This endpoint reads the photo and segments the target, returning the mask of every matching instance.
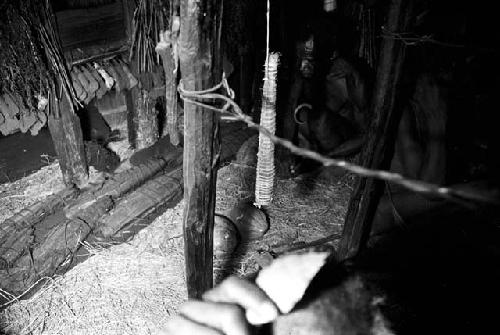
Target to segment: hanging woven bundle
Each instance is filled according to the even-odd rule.
[[[255,204],[257,207],[266,206],[270,204],[272,200],[272,194],[274,183],[274,145],[266,135],[259,134],[259,148],[257,162],[257,167],[255,193]],[[261,118],[260,125],[265,128],[274,135],[276,128],[276,105],[277,71],[279,60],[279,53],[271,53],[266,64],[263,91]]]

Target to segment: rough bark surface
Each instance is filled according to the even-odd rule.
[[[213,223],[214,217],[217,152],[219,147],[216,134],[218,116],[205,109],[186,102],[184,106],[185,115],[184,154],[184,192],[185,206],[183,224],[184,233],[187,289],[189,297],[200,298],[204,291],[212,287],[213,283]],[[205,90],[214,86],[220,82],[222,62],[220,50],[220,34],[222,11],[222,0],[188,0],[182,2],[180,7],[181,27],[179,40],[180,48],[180,65],[184,89],[191,91]]]
[[[71,107],[69,100],[64,95],[61,99],[56,99],[53,93],[50,101],[51,111],[48,120],[49,129],[51,134],[63,176],[63,180],[66,186],[73,186],[71,185],[81,186],[86,184],[88,180],[88,168],[85,155],[82,132],[79,120]]]
[[[105,182],[86,191],[77,199],[71,199],[75,196],[70,190],[66,190],[59,195],[53,196],[49,205],[53,205],[53,214],[50,218],[50,223],[23,215],[6,220],[0,232],[1,250],[7,247],[0,259],[0,282],[2,288],[12,293],[22,292],[42,277],[51,276],[57,272],[64,272],[64,267],[80,247],[82,242],[91,234],[99,230],[107,236],[111,236],[122,228],[146,216],[160,206],[178,203],[182,193],[181,150],[168,161],[162,160],[153,160],[124,172]],[[173,170],[150,180],[158,172]],[[64,210],[60,209],[67,200],[69,204]],[[43,215],[48,216],[42,209],[37,209]]]

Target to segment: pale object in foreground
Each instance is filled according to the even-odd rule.
[[[269,296],[279,309],[281,313],[289,313],[304,294],[311,281],[322,267],[330,253],[324,252],[311,252],[303,254],[295,254],[287,255],[277,259],[269,266],[261,270],[256,280],[256,284]]]

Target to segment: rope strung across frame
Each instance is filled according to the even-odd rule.
[[[383,170],[371,169],[354,164],[343,160],[327,157],[308,149],[298,147],[288,140],[278,137],[254,122],[250,116],[244,114],[241,109],[233,99],[235,94],[228,85],[226,78],[224,76],[222,81],[213,87],[205,90],[197,91],[184,90],[182,79],[179,84],[178,89],[181,98],[186,102],[203,107],[209,110],[220,113],[228,113],[230,107],[233,107],[232,114],[235,119],[245,122],[248,127],[255,129],[269,138],[274,143],[282,146],[290,150],[293,154],[316,161],[326,166],[335,166],[360,176],[375,178],[399,185],[417,193],[429,194],[463,203],[469,201],[488,203],[495,204],[500,204],[499,200],[479,194],[437,185],[423,181],[406,178],[400,174]],[[223,108],[218,108],[198,100],[218,100],[224,102]],[[228,96],[216,92],[222,88],[227,92]]]

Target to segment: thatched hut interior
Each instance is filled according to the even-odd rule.
[[[161,334],[179,314],[189,319],[183,303],[189,299],[205,299],[203,294],[233,275],[258,284],[276,261],[291,255],[328,254],[327,265],[313,272],[300,294],[293,278],[307,277],[308,267],[297,263],[274,266],[284,271],[271,285],[298,296],[284,316],[311,309],[315,326],[307,326],[307,316],[273,325],[275,334],[411,334],[424,331],[470,333],[496,325],[489,304],[500,297],[500,220],[500,133],[496,129],[496,102],[500,81],[500,36],[493,27],[497,13],[492,2],[408,0],[127,0],[0,0],[0,334]],[[193,323],[224,333],[213,321]],[[178,328],[174,334],[199,333],[192,328]],[[321,294],[334,282],[336,288],[327,299]],[[256,329],[256,334],[269,332],[269,325]]]

